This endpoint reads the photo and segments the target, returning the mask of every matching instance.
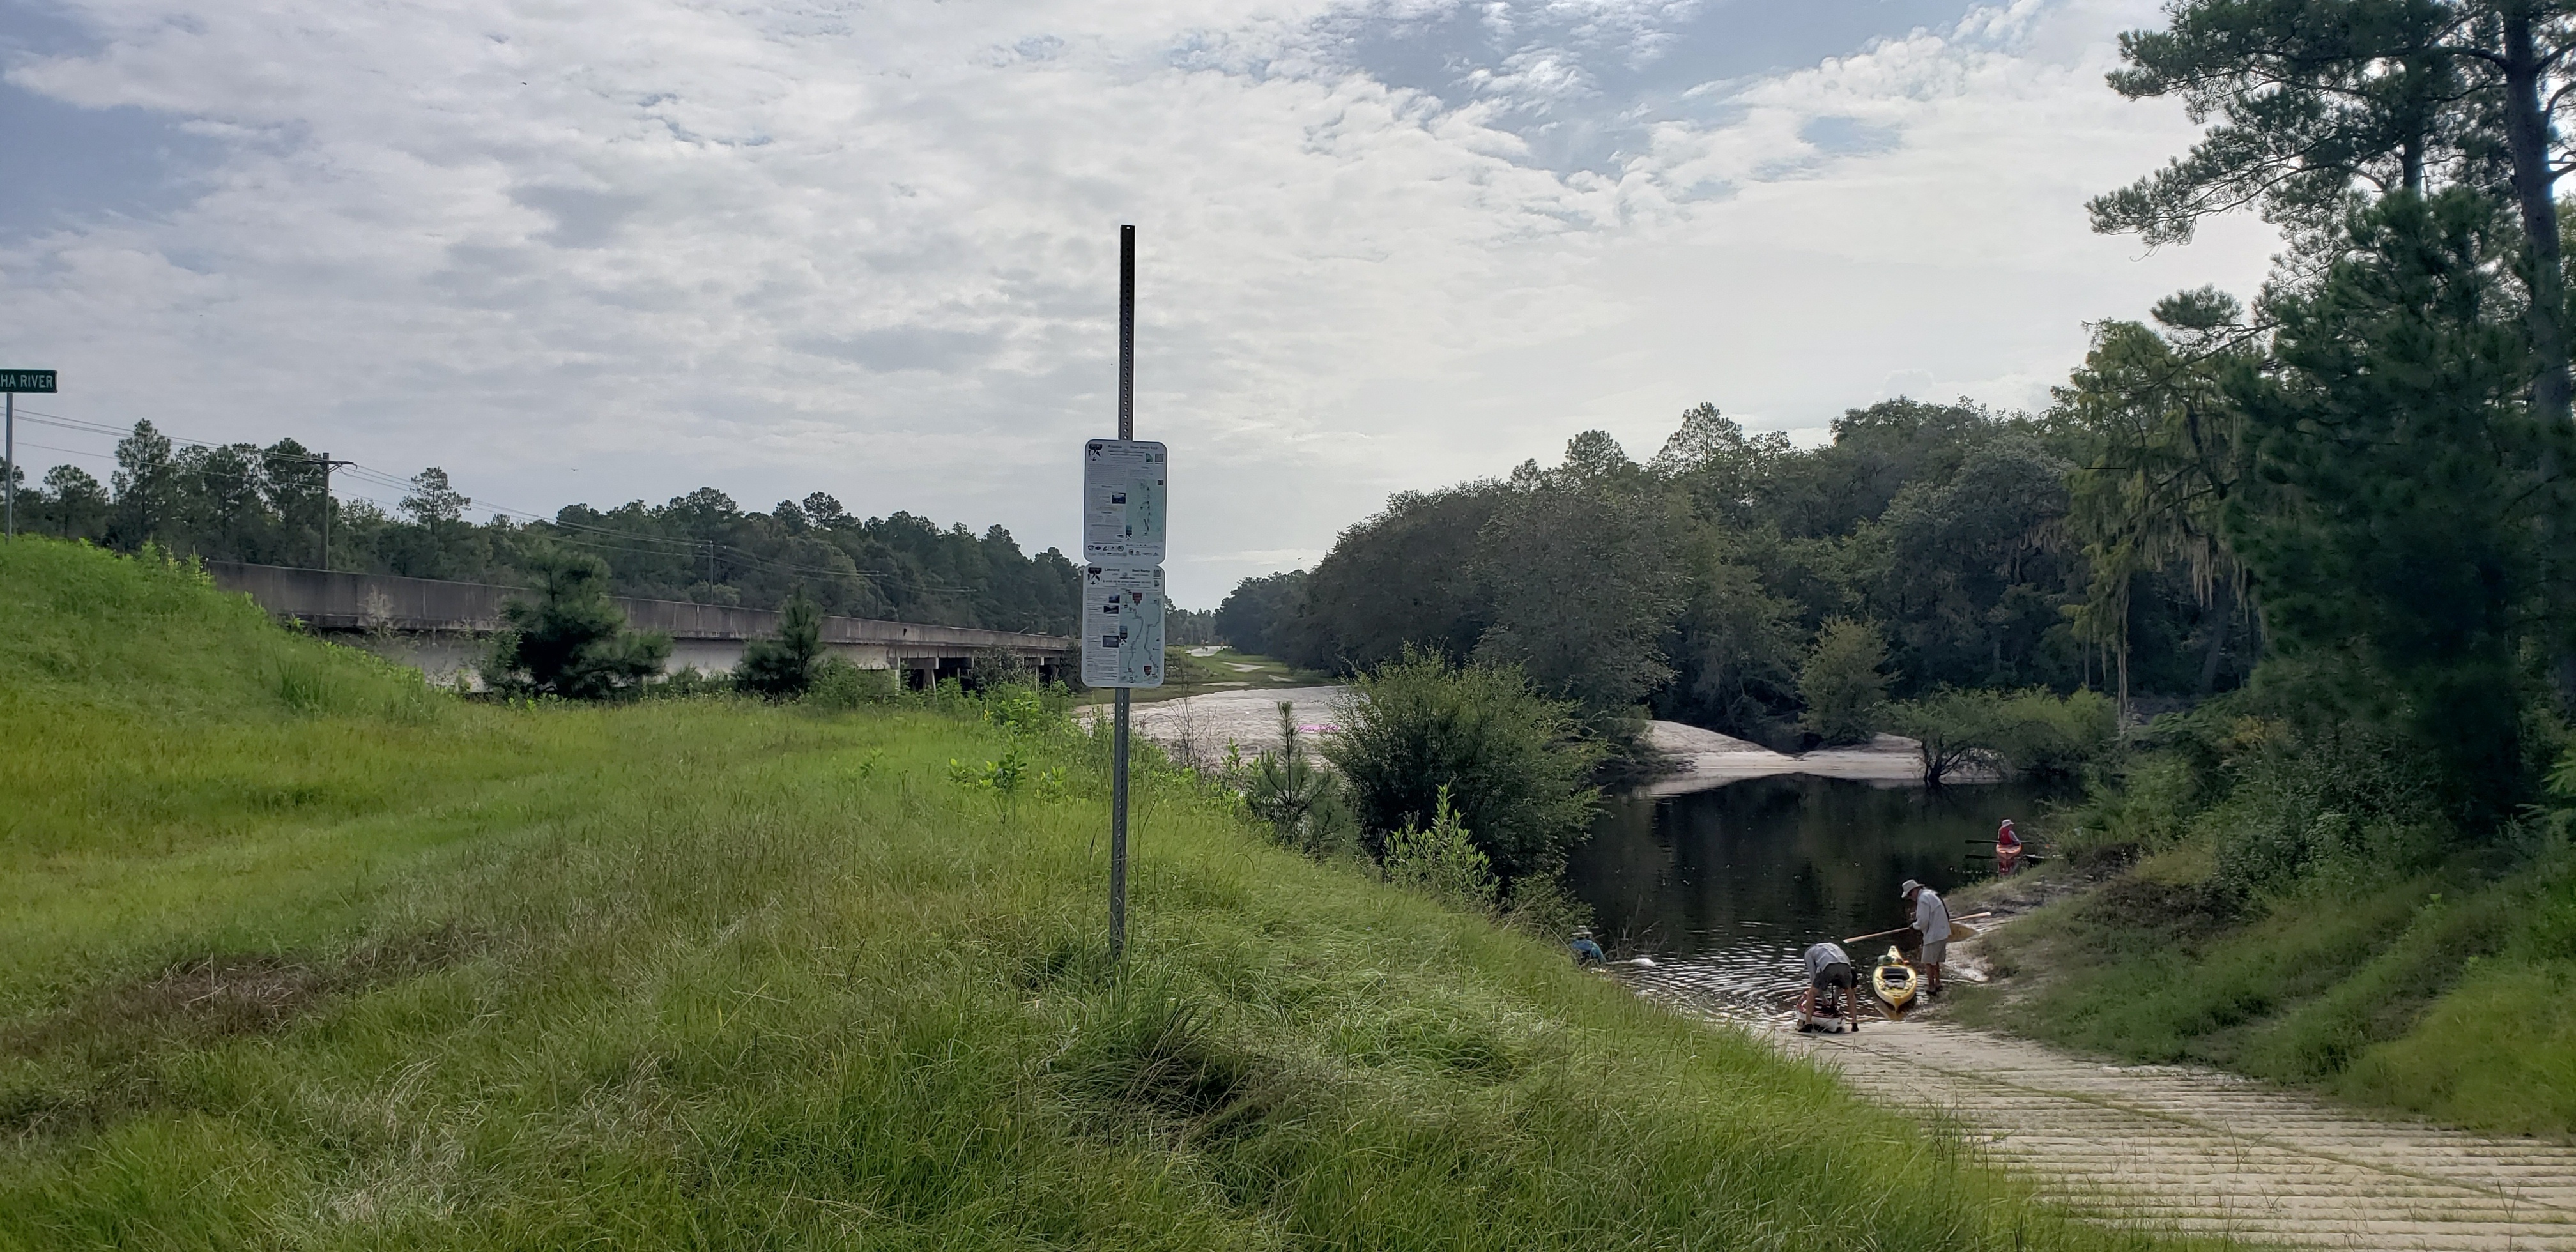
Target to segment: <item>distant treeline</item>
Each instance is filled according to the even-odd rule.
[[[330,569],[523,585],[537,545],[592,552],[609,563],[614,594],[774,609],[800,586],[829,614],[1069,635],[1078,616],[1079,571],[1055,548],[1030,555],[999,525],[977,533],[898,511],[870,519],[852,515],[835,497],[819,491],[761,512],[744,510],[722,492],[705,487],[657,506],[635,501],[607,509],[571,504],[550,520],[467,520],[473,502],[436,466],[420,471],[391,513],[366,500],[330,500]],[[197,557],[307,567],[320,563],[325,502],[322,466],[298,441],[214,446],[178,444],[143,421],[116,448],[117,467],[106,484],[73,465],[57,465],[19,494],[21,528],[131,551],[147,543]],[[1175,615],[1173,642],[1203,641],[1208,613]]]
[[[1324,669],[1367,670],[1416,643],[1455,657],[1520,662],[1541,687],[1606,712],[1645,704],[1655,715],[1764,738],[1784,738],[1801,711],[1800,673],[1829,621],[1865,622],[1883,634],[1892,696],[1915,696],[1943,687],[2117,687],[2123,658],[2133,693],[2200,694],[2240,685],[2258,652],[2252,619],[2225,586],[2210,586],[2180,560],[2131,568],[2117,624],[2100,613],[2082,532],[2069,524],[2081,465],[2096,457],[2098,437],[2064,415],[2037,418],[1900,399],[1845,413],[1824,446],[1799,450],[1778,433],[1752,436],[1709,404],[1691,410],[1655,457],[1640,465],[1601,431],[1575,437],[1558,467],[1526,463],[1506,478],[1393,497],[1382,512],[1345,531],[1316,568],[1244,580],[1215,613],[1215,633],[1237,647]]]

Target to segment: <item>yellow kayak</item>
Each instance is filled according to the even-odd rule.
[[[1902,962],[1898,949],[1891,946],[1886,957],[1874,969],[1870,978],[1876,995],[1891,1008],[1902,1008],[1916,996],[1917,979],[1913,970]]]

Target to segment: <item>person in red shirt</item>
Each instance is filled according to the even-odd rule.
[[[2023,852],[2023,843],[2016,833],[2011,819],[2007,818],[2002,821],[1996,836],[1996,861],[1999,875],[2009,875],[2015,872]]]

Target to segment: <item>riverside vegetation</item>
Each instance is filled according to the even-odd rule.
[[[801,699],[462,700],[368,656],[286,632],[182,564],[26,537],[0,550],[0,853],[11,888],[0,916],[0,1247],[766,1247],[2149,1247],[2145,1235],[2068,1224],[1969,1162],[1956,1143],[1848,1099],[1824,1076],[1569,968],[1559,948],[1274,844],[1229,792],[1140,752],[1130,964],[1113,969],[1101,948],[1103,748],[1037,692]]]

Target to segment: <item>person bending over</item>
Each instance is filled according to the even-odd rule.
[[[1605,954],[1589,929],[1581,929],[1574,932],[1570,940],[1570,947],[1574,962],[1580,966],[1603,964],[1605,960]]]
[[[1854,1032],[1859,1028],[1858,1014],[1854,1012],[1856,981],[1848,955],[1842,947],[1832,942],[1821,942],[1805,950],[1805,960],[1810,980],[1801,1005],[1801,1017],[1813,1019],[1820,993],[1832,988],[1843,990],[1842,1011]]]

